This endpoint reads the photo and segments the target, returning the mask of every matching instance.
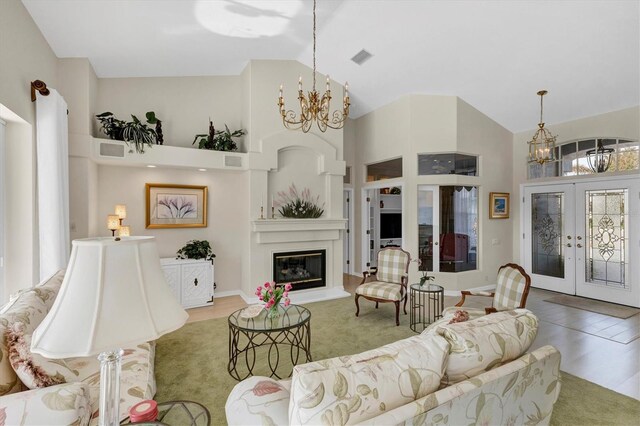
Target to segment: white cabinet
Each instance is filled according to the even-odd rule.
[[[204,260],[164,258],[161,262],[166,281],[175,297],[179,300],[183,307],[188,308],[213,304],[214,286],[214,267],[212,262]]]

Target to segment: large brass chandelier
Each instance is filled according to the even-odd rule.
[[[283,84],[280,85],[278,104],[279,109],[284,125],[287,129],[296,130],[301,129],[305,134],[309,131],[312,125],[314,120],[321,132],[325,132],[327,128],[338,129],[342,128],[348,116],[350,103],[348,89],[348,83],[345,84],[344,89],[343,107],[341,111],[337,110],[330,114],[330,102],[332,98],[330,87],[330,79],[327,75],[326,88],[325,93],[321,96],[316,90],[316,0],[314,0],[313,5],[313,83],[312,90],[305,96],[302,86],[302,77],[299,78],[298,85],[298,98],[300,105],[300,111],[298,115],[292,110],[286,110],[283,97]]]
[[[540,96],[540,121],[538,125],[538,129],[534,135],[531,141],[528,142],[529,148],[529,162],[535,162],[539,164],[543,164],[546,162],[550,162],[555,160],[555,148],[556,136],[554,136],[544,127],[545,123],[543,121],[543,96],[549,93],[545,90],[541,90],[536,93]]]

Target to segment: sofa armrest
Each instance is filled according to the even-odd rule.
[[[0,397],[0,411],[4,411],[5,419],[4,424],[11,425],[30,425],[61,424],[88,425],[91,415],[88,386],[82,383],[77,382],[73,383],[66,383],[54,386],[15,393]]]

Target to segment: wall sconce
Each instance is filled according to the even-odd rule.
[[[112,231],[112,236],[115,236],[115,231],[119,229],[120,227],[120,220],[118,215],[108,215],[107,218],[107,228]]]
[[[118,236],[121,237],[127,237],[131,235],[131,233],[130,226],[126,225],[128,226],[120,226],[118,230]]]
[[[119,218],[119,222],[121,226],[124,219],[126,219],[127,215],[126,210],[126,205],[122,204],[119,204],[115,206],[115,213]]]

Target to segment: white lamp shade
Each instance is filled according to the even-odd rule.
[[[118,215],[108,215],[107,218],[107,228],[110,230],[116,230],[120,227],[120,223]]]
[[[118,229],[118,236],[123,237],[127,237],[131,235],[131,233],[130,226],[126,225],[122,226],[121,225]]]
[[[119,218],[120,219],[125,219],[127,216],[126,209],[126,205],[120,204],[116,205],[115,206],[115,216],[116,214]]]
[[[81,356],[88,356],[115,349],[132,347],[143,342],[154,340],[165,334],[181,327],[186,321],[188,315],[172,294],[164,278],[154,237],[122,237],[120,242],[113,238],[97,238],[74,240],[69,264],[59,293],[49,313],[34,332],[32,338],[32,351],[53,359]]]

